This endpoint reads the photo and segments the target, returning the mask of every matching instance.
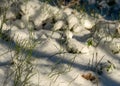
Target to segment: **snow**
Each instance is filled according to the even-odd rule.
[[[41,2],[38,0],[30,0],[21,4],[20,3],[20,8],[16,13],[19,13],[20,9],[23,12],[21,18],[19,19],[16,18],[16,14],[12,14],[12,10],[7,10],[10,15],[6,15],[8,20],[3,24],[2,32],[10,37],[14,43],[13,45],[4,40],[0,39],[0,82],[1,86],[2,86],[4,81],[7,76],[7,72],[12,71],[12,66],[16,64],[11,65],[11,60],[16,60],[14,58],[14,54],[20,46],[27,50],[26,52],[23,51],[19,54],[25,56],[27,52],[30,51],[28,47],[24,46],[23,42],[25,40],[30,41],[26,44],[30,47],[30,44],[34,46],[34,42],[37,44],[33,50],[32,55],[31,62],[35,68],[32,72],[35,73],[30,79],[30,83],[34,86],[96,86],[98,83],[98,86],[120,86],[120,59],[120,26],[119,21],[110,21],[106,20],[98,21],[102,19],[97,18],[97,19],[90,16],[85,12],[83,17],[82,14],[75,10],[70,8],[60,8],[51,5],[47,3]],[[6,85],[9,86],[13,86],[14,76],[11,77]],[[2,23],[2,16],[0,16],[0,27]],[[92,77],[96,78],[92,80],[89,79]],[[92,0],[91,4],[96,3]],[[15,45],[19,44],[16,49]],[[91,76],[89,77],[86,76],[91,74]],[[6,51],[10,51],[7,54]],[[22,56],[19,58],[23,58]]]
[[[53,30],[54,31],[58,30],[62,28],[64,24],[64,21],[60,20],[61,21],[57,21],[54,25]]]
[[[79,23],[78,19],[72,14],[70,15],[69,15],[67,20],[69,25],[69,29],[73,28],[73,26]]]

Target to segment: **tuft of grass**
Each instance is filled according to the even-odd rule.
[[[98,67],[102,61],[104,57],[103,55],[99,60],[98,57],[98,53],[94,53],[96,54],[93,54],[93,56],[91,60],[90,59],[88,65],[90,66],[87,68],[99,74],[100,76],[102,73],[102,69],[101,71]]]

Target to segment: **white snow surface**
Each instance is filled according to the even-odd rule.
[[[33,42],[36,41],[41,41],[41,43],[36,45],[35,49],[33,49],[32,59],[35,59],[31,61],[35,67],[34,71],[32,72],[36,74],[30,78],[30,83],[34,86],[120,86],[120,30],[120,26],[119,21],[114,21],[117,23],[109,23],[110,21],[104,23],[104,19],[101,24],[98,18],[97,22],[95,18],[91,18],[88,14],[85,13],[87,16],[82,16],[82,18],[79,17],[83,14],[76,11],[76,14],[72,13],[76,10],[69,8],[59,8],[40,1],[38,0],[28,0],[28,2],[26,2],[21,5],[20,4],[20,9],[23,13],[22,12],[22,17],[21,19],[17,19],[13,13],[12,15],[12,11],[8,10],[8,13],[10,13],[10,15],[6,14],[8,21],[3,24],[2,32],[8,31],[7,36],[8,34],[11,39],[12,37],[15,44],[17,39],[21,42],[17,43],[22,46],[22,41],[25,40],[29,40]],[[14,45],[10,52],[4,53],[9,50],[9,43],[0,39],[0,86],[3,86],[5,79],[6,81],[7,74],[11,66],[9,63],[11,60],[11,52],[13,55],[14,49]],[[115,69],[110,69],[110,73],[108,70],[108,72],[103,70],[101,74],[97,73],[94,68],[92,71],[92,67],[95,67],[97,63],[95,62],[99,62],[98,66],[102,67],[101,66],[100,64],[104,64],[104,63],[108,64],[108,61],[111,62],[105,69],[110,66],[114,64],[115,65]],[[91,81],[86,79],[81,76],[84,74],[88,74],[86,73],[91,73],[94,77],[95,75],[96,80]],[[88,40],[93,38],[92,43],[100,43],[96,46],[89,45]],[[8,83],[6,83],[6,86],[13,86],[13,79],[9,79]],[[119,36],[113,39],[112,39],[111,35],[116,35]],[[2,24],[2,16],[0,16],[0,23],[0,27]],[[30,33],[31,29],[33,32],[32,31],[33,38],[30,37]],[[110,25],[110,31],[108,26],[108,25]],[[107,38],[111,38],[108,41]],[[25,54],[24,52],[20,54]],[[104,58],[101,60],[102,56]]]

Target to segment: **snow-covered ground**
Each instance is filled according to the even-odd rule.
[[[38,0],[31,0],[23,3],[22,1],[13,3],[9,3],[5,4],[4,0],[0,3],[4,11],[4,5],[9,7],[6,12],[2,12],[0,18],[0,24],[2,27],[2,31],[5,35],[5,37],[1,37],[4,39],[0,39],[0,86],[15,86],[14,79],[15,76],[8,76],[10,71],[14,70],[14,65],[16,65],[20,62],[16,60],[16,56],[14,57],[15,52],[17,51],[18,47],[14,47],[17,45],[21,46],[23,48],[27,51],[29,51],[31,47],[30,46],[34,45],[34,42],[38,44],[33,48],[31,62],[35,68],[31,72],[35,74],[30,78],[29,84],[32,86],[120,86],[120,28],[120,24],[118,20],[114,21],[106,20],[100,15],[96,18],[92,17],[85,12],[79,12],[74,9],[68,8],[64,8],[64,6],[61,8],[42,2]],[[6,15],[6,22],[2,23],[4,18],[2,15]],[[23,52],[19,53],[26,57],[27,52]],[[9,36],[10,41],[5,40],[6,36]],[[28,46],[24,45],[24,40],[27,45]],[[11,61],[15,61],[13,65]],[[24,64],[22,68],[26,67]],[[23,58],[21,55],[19,58]],[[20,84],[16,86],[21,86]]]

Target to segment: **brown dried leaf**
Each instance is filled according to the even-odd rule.
[[[92,81],[96,80],[96,77],[91,74],[93,73],[86,73],[88,74],[83,74],[81,75],[84,79]]]

